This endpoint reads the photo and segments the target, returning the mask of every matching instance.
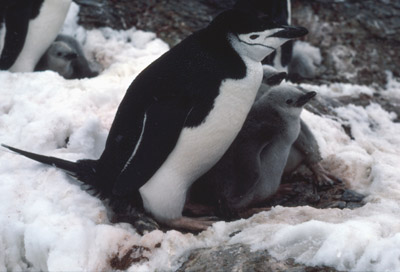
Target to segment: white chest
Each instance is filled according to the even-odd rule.
[[[54,40],[63,24],[72,0],[45,0],[41,8],[40,14],[34,19],[29,22],[28,32],[25,41],[23,48],[21,52],[13,65],[9,70],[13,72],[29,72],[33,71],[36,64],[47,49]]]

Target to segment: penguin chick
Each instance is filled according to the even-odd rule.
[[[62,76],[67,79],[72,79],[74,72],[72,65],[72,61],[76,59],[77,55],[75,51],[69,46],[66,43],[58,41],[54,41],[42,57],[35,68],[35,71],[41,71],[50,70],[54,71],[58,73]]]
[[[111,206],[116,213],[123,211],[127,205],[142,207],[158,221],[170,227],[197,230],[204,230],[213,223],[209,220],[181,216],[188,191],[195,180],[209,170],[223,155],[237,136],[252,106],[263,77],[262,60],[269,54],[288,40],[306,35],[306,28],[281,25],[266,17],[260,17],[255,14],[232,9],[222,13],[213,20],[208,27],[193,34],[152,63],[137,76],[128,89],[118,109],[110,130],[103,153],[98,160],[81,160],[73,162],[31,153],[10,147],[5,146],[13,151],[40,162],[60,168],[97,190],[103,198],[108,198]],[[301,111],[300,105],[305,97],[293,97],[297,106],[295,112]]]
[[[303,107],[317,93],[313,92],[305,93],[290,85],[282,84],[271,88],[255,102],[239,134],[231,146],[218,163],[194,184],[191,196],[195,201],[204,200],[210,204],[218,205],[223,217],[229,218],[236,215],[238,211],[248,208],[264,201],[278,190],[283,172],[292,146],[300,134],[300,114]],[[212,189],[212,193],[204,193]]]
[[[88,62],[79,43],[72,37],[64,35],[58,35],[56,39],[47,50],[38,63],[35,68],[35,71],[39,71],[50,70],[58,72],[62,76],[67,79],[74,79],[89,78],[97,76],[99,72],[92,71]]]
[[[284,172],[284,175],[288,176],[298,169],[300,165],[304,165],[311,170],[314,176],[313,183],[318,186],[331,185],[335,183],[341,183],[341,180],[327,171],[321,164],[322,158],[320,152],[319,147],[314,135],[305,122],[301,119],[301,129],[298,138],[292,146]],[[282,80],[287,78],[289,76],[284,72],[280,72],[272,66],[267,65],[263,65],[264,76],[262,85],[261,85],[256,97],[256,101],[271,89],[271,87],[280,84]],[[307,92],[304,88],[299,87],[300,91]],[[321,96],[316,99],[321,101]]]
[[[318,73],[318,68],[321,64],[322,60],[321,54],[319,48],[313,46],[306,42],[296,41],[296,43],[294,44],[292,57],[288,69],[289,79],[294,82],[299,81],[302,79],[312,79],[316,77]]]

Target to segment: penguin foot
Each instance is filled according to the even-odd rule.
[[[212,219],[211,221],[212,217],[205,217],[193,218],[181,216],[180,218],[171,220],[165,223],[170,227],[176,229],[182,229],[190,231],[196,231],[194,232],[206,230],[209,227],[214,223],[217,221],[213,220]]]
[[[315,177],[314,181],[313,179],[315,185],[318,186],[332,186],[335,184],[339,184],[343,183],[343,181],[337,177],[328,172],[321,164],[322,163],[314,163],[316,164],[309,165],[310,170],[312,171]]]
[[[215,208],[210,206],[200,204],[196,203],[189,202],[185,204],[184,209],[184,213],[185,213],[190,216],[210,216],[215,215]]]

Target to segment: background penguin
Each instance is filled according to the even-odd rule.
[[[34,71],[52,70],[58,72],[62,76],[67,79],[73,79],[90,78],[98,75],[98,72],[92,70],[88,62],[80,45],[73,37],[64,35],[58,35],[56,39],[50,46],[40,60],[36,66]]]
[[[0,18],[5,24],[5,34],[4,45],[1,52],[0,61],[0,70],[9,70],[15,72],[31,72],[42,55],[54,40],[63,24],[70,5],[72,0],[6,0],[0,2]]]
[[[318,71],[320,64],[321,66],[322,58],[319,48],[313,46],[306,42],[298,41],[294,44],[292,56],[290,63],[288,67],[288,71],[291,82],[296,82],[305,79],[312,79],[318,75]]]
[[[189,199],[195,203],[219,206],[219,213],[226,218],[236,217],[240,211],[262,202],[277,191],[293,144],[298,138],[301,126],[300,115],[302,108],[317,93],[313,92],[305,93],[292,86],[284,84],[270,88],[254,104],[239,134],[229,149],[218,163],[195,183],[192,188]]]
[[[207,220],[182,217],[182,212],[186,197],[186,192],[194,181],[212,167],[226,151],[238,133],[253,103],[263,77],[261,60],[290,38],[300,37],[308,33],[303,27],[290,27],[278,24],[267,18],[261,18],[255,14],[236,10],[228,10],[217,16],[208,27],[193,34],[151,64],[137,76],[129,88],[118,109],[107,139],[105,149],[99,160],[81,160],[75,163],[30,153],[9,147],[12,150],[35,160],[61,168],[98,190],[101,196],[109,198],[114,211],[121,212],[129,205],[143,205],[145,210],[153,215],[156,220],[171,227],[198,230],[206,229],[212,222]]]

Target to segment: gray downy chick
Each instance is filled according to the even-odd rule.
[[[306,123],[301,119],[300,123],[301,127],[298,138],[292,146],[284,172],[284,175],[288,176],[298,169],[301,165],[305,165],[313,173],[314,177],[313,181],[317,186],[328,185],[332,185],[338,182],[342,182],[339,178],[328,172],[321,164],[322,158],[320,152],[319,147],[314,135]],[[280,84],[282,80],[291,76],[284,72],[280,72],[271,66],[263,66],[264,72],[263,84],[260,87],[256,97],[256,101],[271,89],[271,87]],[[319,101],[324,101],[327,99],[325,98],[318,97]],[[308,92],[300,87],[298,88],[304,92]]]
[[[35,68],[35,71],[39,71],[50,70],[57,72],[62,76],[67,79],[73,79],[90,78],[98,75],[98,72],[92,70],[87,59],[86,58],[80,45],[75,39],[69,36],[63,35],[58,35],[56,39],[47,50],[40,60]]]
[[[301,127],[300,114],[303,107],[317,93],[313,92],[305,93],[290,85],[283,84],[275,87],[265,86],[265,93],[258,98],[252,108],[239,134],[229,149],[218,163],[208,172],[200,178],[201,182],[196,183],[192,188],[191,201],[198,202],[208,205],[218,205],[221,215],[226,218],[236,217],[236,212],[250,207],[264,201],[277,191],[293,144],[299,136]]]

